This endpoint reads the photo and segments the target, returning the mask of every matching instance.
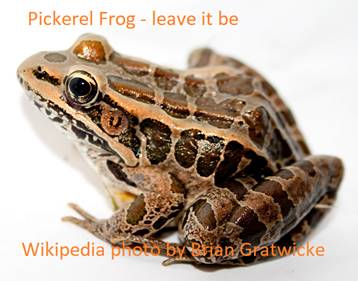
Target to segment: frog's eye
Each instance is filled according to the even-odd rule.
[[[88,72],[82,71],[74,71],[66,78],[65,85],[65,93],[67,98],[72,102],[78,105],[85,106],[89,106],[93,104],[97,99],[99,94],[97,82],[95,80]]]

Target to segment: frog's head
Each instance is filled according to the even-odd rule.
[[[112,49],[103,37],[87,34],[78,39],[69,50],[56,52],[41,52],[32,56],[23,62],[18,69],[17,74],[20,82],[35,105],[51,120],[61,128],[65,130],[68,135],[77,142],[99,148],[119,156],[126,164],[131,166],[137,164],[139,151],[139,140],[136,136],[134,126],[138,125],[138,119],[126,110],[124,105],[119,101],[111,99],[110,96],[103,94],[109,91],[106,72],[114,72],[106,63],[112,54]]]

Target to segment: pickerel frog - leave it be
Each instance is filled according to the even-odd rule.
[[[342,162],[336,157],[311,155],[290,111],[274,89],[259,73],[236,59],[218,54],[209,49],[198,49],[190,55],[188,70],[174,70],[114,52],[104,38],[86,33],[68,51],[41,52],[24,61],[18,69],[18,78],[34,105],[38,108],[73,141],[103,179],[104,185],[115,206],[115,213],[108,219],[97,219],[74,204],[69,205],[83,218],[69,217],[64,218],[112,244],[155,243],[164,251],[166,243],[152,236],[167,226],[177,226],[182,245],[186,250],[184,256],[168,258],[164,263],[183,262],[239,265],[261,260],[260,252],[254,257],[245,255],[239,250],[244,242],[255,248],[270,245],[292,245],[303,240],[334,201],[343,173]],[[192,246],[194,242],[204,246],[232,247],[233,255],[192,255]]]

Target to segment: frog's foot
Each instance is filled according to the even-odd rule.
[[[160,250],[160,254],[165,255],[167,248],[169,245],[173,247],[183,247],[182,245],[175,243],[171,243],[163,241],[159,239],[155,239],[147,238],[138,235],[117,231],[116,232],[110,231],[106,231],[106,223],[109,220],[99,220],[77,205],[73,203],[68,203],[69,207],[78,213],[83,219],[71,216],[66,216],[62,218],[62,221],[69,222],[78,226],[88,231],[97,237],[105,241],[109,242],[113,245],[117,245],[123,243],[129,246],[133,244],[133,243],[142,245],[145,244],[149,248],[153,248],[155,247]]]
[[[103,240],[107,240],[102,230],[102,224],[103,226],[102,220],[99,220],[84,210],[76,204],[72,203],[68,203],[69,207],[78,213],[83,219],[71,216],[66,216],[62,218],[62,221],[67,222],[69,222],[78,226],[88,231],[97,237]]]

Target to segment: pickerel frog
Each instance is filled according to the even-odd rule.
[[[111,218],[98,220],[75,204],[70,204],[83,218],[67,217],[63,219],[86,229],[98,237],[112,243],[157,243],[164,250],[165,242],[153,238],[154,234],[169,225],[177,226],[182,245],[186,250],[184,256],[171,258],[164,263],[185,262],[216,264],[244,264],[262,259],[259,252],[255,257],[246,255],[240,250],[243,243],[259,248],[268,245],[290,245],[301,242],[333,202],[343,174],[342,162],[336,157],[311,155],[291,112],[272,86],[256,71],[236,59],[218,54],[209,49],[198,49],[190,55],[188,70],[175,70],[114,52],[104,38],[86,33],[67,51],[37,53],[22,63],[17,73],[20,82],[26,90],[34,105],[69,136],[103,179],[105,188],[117,208]],[[192,255],[193,243],[205,246],[231,247],[232,255]]]

